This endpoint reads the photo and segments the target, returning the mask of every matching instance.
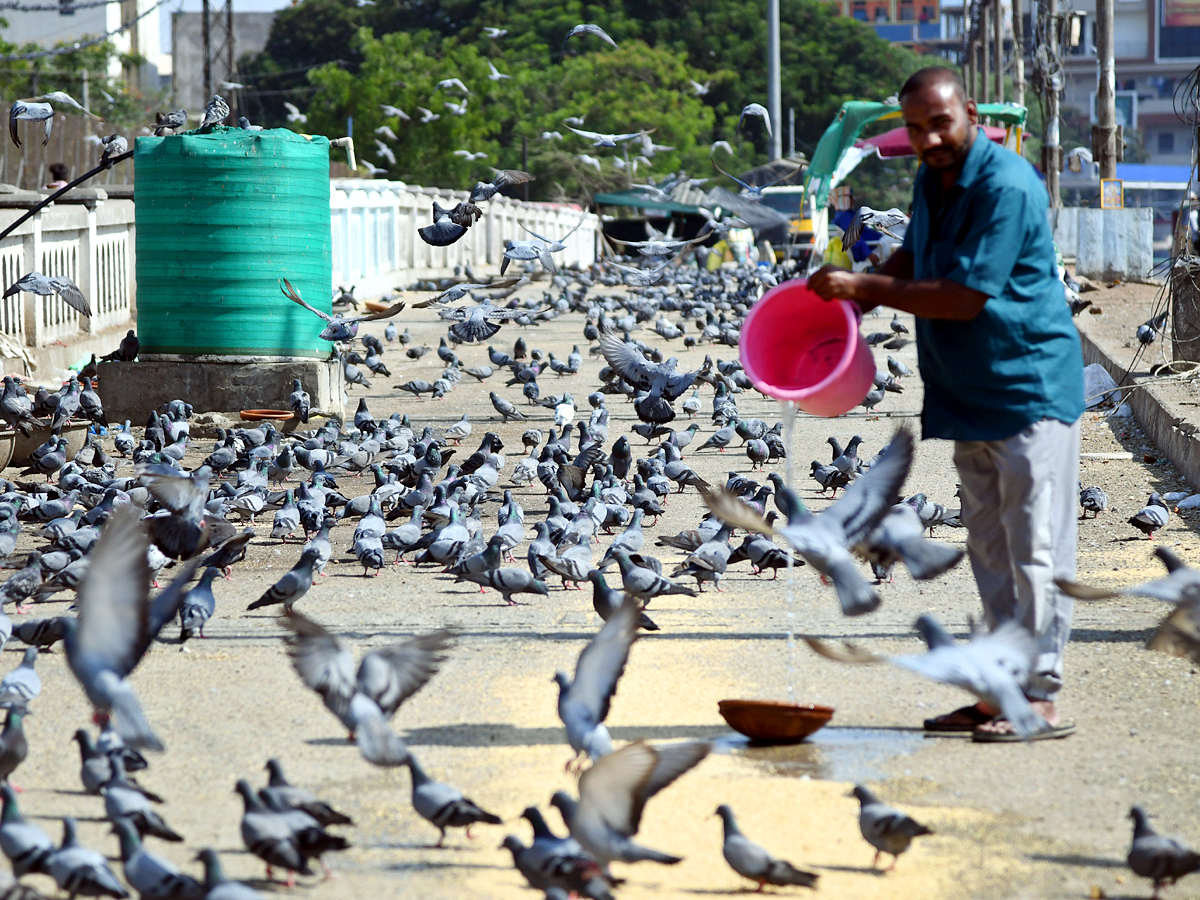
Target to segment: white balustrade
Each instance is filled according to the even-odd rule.
[[[93,314],[90,320],[65,304],[57,295],[41,296],[21,292],[0,302],[0,332],[15,342],[29,347],[40,347],[132,321],[135,295],[133,261],[134,210],[132,200],[108,200],[101,198],[82,203],[60,203],[40,211],[0,242],[0,288],[6,288],[28,272],[37,270],[48,276],[66,276],[75,282],[89,301]],[[25,209],[0,209],[0,228],[10,223],[25,213]]]
[[[454,268],[469,264],[477,277],[498,272],[507,240],[532,239],[520,226],[557,241],[578,224],[583,211],[577,205],[523,202],[498,195],[479,205],[485,215],[457,242],[447,247],[434,247],[422,241],[416,230],[432,223],[432,203],[448,208],[469,197],[469,192],[412,186],[401,182],[354,179],[334,179],[331,186],[333,285],[356,286],[361,296],[371,296],[417,280],[450,276]],[[558,265],[590,265],[595,259],[600,222],[596,216],[587,213],[585,220],[566,242],[566,248],[554,255]]]

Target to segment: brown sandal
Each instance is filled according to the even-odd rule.
[[[995,718],[995,714],[981,709],[979,703],[957,709],[949,713],[925,720],[923,724],[924,730],[931,733],[973,733],[977,727]]]

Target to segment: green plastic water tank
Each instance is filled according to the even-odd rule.
[[[137,138],[135,145],[137,327],[143,355],[213,355],[235,357],[328,357],[332,345],[317,338],[325,322],[286,299],[280,290],[280,278],[287,278],[311,306],[330,312],[332,271],[330,223],[329,141],[321,136],[305,137],[283,129],[251,131],[218,127],[213,133]]]

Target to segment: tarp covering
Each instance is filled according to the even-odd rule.
[[[878,135],[858,141],[855,147],[874,147],[881,158],[892,158],[914,156],[907,130],[903,127],[898,127]],[[1007,130],[1001,127],[991,126],[984,126],[984,131],[987,137],[994,142],[1004,145],[1007,135]]]
[[[774,244],[782,244],[787,242],[789,220],[785,215],[760,202],[749,200],[721,187],[715,187],[707,193],[714,207],[719,206],[724,214],[733,214],[743,219],[754,231],[756,240],[766,240]]]
[[[671,201],[665,201],[654,198],[650,193],[633,190],[618,192],[597,194],[593,195],[593,202],[598,205],[619,206],[630,207],[669,213],[701,215],[699,207]]]
[[[811,209],[819,209],[827,204],[830,191],[835,185],[833,177],[845,155],[855,145],[864,127],[874,121],[901,117],[898,105],[863,101],[846,101],[814,149],[805,182],[806,194]],[[1027,112],[1026,107],[1008,103],[978,104],[980,117],[1019,127],[1025,123]]]

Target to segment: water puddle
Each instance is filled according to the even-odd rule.
[[[798,744],[767,746],[755,745],[740,735],[732,734],[717,741],[719,750],[736,754],[773,776],[859,783],[886,777],[883,766],[886,761],[909,754],[924,744],[924,734],[918,730],[844,727],[833,726],[822,729],[803,742]]]

